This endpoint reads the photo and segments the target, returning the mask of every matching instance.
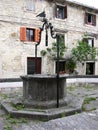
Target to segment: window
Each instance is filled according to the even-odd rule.
[[[87,62],[86,65],[86,75],[94,75],[95,71],[95,63],[93,62]]]
[[[96,15],[89,13],[85,13],[85,24],[96,26]]]
[[[63,34],[58,34],[59,38],[61,43],[65,43],[64,36]]]
[[[40,33],[41,33],[40,29],[37,28],[37,29],[32,28],[20,27],[20,41],[24,41],[33,42],[39,42],[40,40]]]
[[[60,74],[64,74],[65,72],[65,61],[59,61],[59,72]],[[56,63],[56,73],[57,71],[57,61]]]
[[[65,52],[64,48],[65,46],[65,38],[63,34],[57,34],[59,37],[60,44],[59,45],[59,58],[63,59],[62,58],[62,57]],[[60,74],[64,74],[65,72],[65,61],[63,60],[59,60],[59,72]],[[57,60],[56,63],[56,70],[55,70],[57,73]]]
[[[34,29],[31,29],[27,28],[26,31],[26,35],[27,41],[34,41]]]
[[[56,5],[56,18],[60,19],[64,19],[67,18],[67,6],[64,6]]]
[[[92,38],[84,38],[83,41],[92,47],[94,47],[94,39]]]
[[[88,45],[91,45],[89,46],[94,47],[94,39],[88,39]]]
[[[26,0],[26,9],[30,11],[35,11],[35,0]]]
[[[20,40],[23,41],[34,41],[34,32],[35,30],[31,28],[21,27],[20,30]]]

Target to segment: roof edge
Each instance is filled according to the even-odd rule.
[[[90,6],[86,4],[84,4],[80,2],[78,2],[74,0],[65,0],[65,2],[71,3],[81,6],[91,9],[96,10],[98,11],[98,8],[94,7],[95,6]]]

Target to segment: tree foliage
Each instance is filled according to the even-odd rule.
[[[81,40],[82,41],[78,41],[78,45],[75,49],[74,47],[71,52],[72,52],[72,56],[73,60],[80,62],[86,61],[89,60],[95,60],[97,53],[97,51],[95,47],[91,47],[90,45],[85,42]]]
[[[53,59],[55,59],[57,56],[57,42],[53,42],[52,45],[52,47],[50,48],[45,49],[47,50],[41,50],[41,55],[44,56],[47,54],[47,55]],[[60,37],[59,50],[59,57],[62,58],[63,58],[64,54],[65,54],[66,48],[65,44],[61,37]]]
[[[66,69],[70,72],[68,73],[73,73],[73,72],[76,67],[76,62],[71,58],[67,61],[66,62]]]

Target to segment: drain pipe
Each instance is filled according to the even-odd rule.
[[[59,40],[59,35],[57,35],[57,78],[56,76],[57,82],[57,108],[59,108],[59,45],[60,41],[59,43],[60,38]]]
[[[41,37],[42,29],[40,27],[40,41],[36,43],[38,44],[35,44],[35,74],[37,74],[37,48],[40,43],[41,39]]]

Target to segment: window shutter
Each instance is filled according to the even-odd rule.
[[[92,47],[94,47],[94,39],[92,39]]]
[[[20,27],[20,40],[22,41],[26,41],[26,27]]]
[[[34,40],[34,42],[40,42],[40,29],[35,29]]]
[[[57,19],[57,5],[55,5],[55,16]]]
[[[65,6],[64,11],[64,17],[67,18],[67,6]]]
[[[35,11],[35,4],[34,0],[26,0],[26,9],[30,11]]]
[[[93,25],[96,26],[96,15],[93,15]]]
[[[88,22],[88,13],[85,12],[85,14],[84,23],[87,24]]]

